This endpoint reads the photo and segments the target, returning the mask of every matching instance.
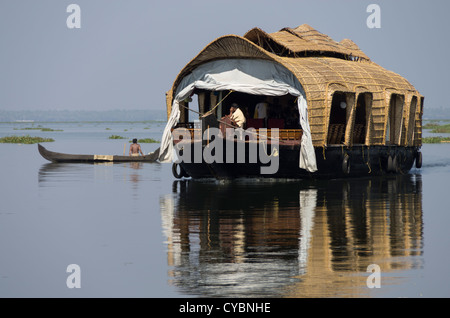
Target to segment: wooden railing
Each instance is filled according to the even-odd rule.
[[[278,138],[281,140],[301,140],[303,132],[301,129],[278,129]],[[267,138],[271,138],[275,136],[272,134],[270,129],[267,129]],[[265,131],[257,129],[258,134],[264,134],[264,132]]]
[[[301,141],[302,136],[303,132],[301,129],[278,129],[278,136],[272,133],[272,130],[268,129],[267,130],[263,129],[252,129],[247,131],[247,135],[251,135],[254,134],[258,140],[261,135],[265,139],[269,139],[274,138],[277,136],[279,140],[288,141]],[[185,128],[189,131],[191,140],[194,140],[194,135],[198,140],[198,136],[202,136],[202,132],[200,128],[186,128],[187,125],[181,128]],[[178,141],[183,138],[179,138],[174,141]],[[174,136],[177,138],[178,136]]]

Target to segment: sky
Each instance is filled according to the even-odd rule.
[[[425,96],[425,108],[450,108],[447,96],[449,80],[450,60],[446,55],[450,50],[448,36],[450,29],[450,0],[417,1],[413,0],[340,0],[305,0],[287,1],[245,0],[235,1],[193,0],[177,1],[131,0],[0,0],[0,110],[89,110],[138,109],[165,110],[165,92],[169,90],[180,70],[208,44],[220,36],[230,34],[243,35],[255,26],[269,33],[306,23],[337,41],[347,38],[351,39],[376,63],[405,77]],[[366,10],[371,3],[380,7],[380,28],[369,28],[366,21],[372,13]],[[72,3],[80,7],[80,28],[68,28],[67,19],[73,12],[66,9]]]

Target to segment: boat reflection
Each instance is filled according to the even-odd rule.
[[[101,162],[99,163],[46,163],[41,166],[38,173],[38,182],[40,186],[44,186],[58,185],[62,182],[77,182],[89,180],[103,180],[110,181],[115,180],[130,181],[136,186],[141,180],[141,174],[139,170],[143,169],[145,163],[139,162],[113,163],[111,162]],[[121,167],[120,172],[115,171],[113,167]],[[158,165],[153,165],[154,168],[158,169]]]
[[[185,180],[174,182],[172,194],[161,197],[160,201],[164,233],[167,240],[168,263],[171,269],[169,275],[170,281],[186,294],[211,297],[353,297],[370,296],[371,291],[365,283],[369,275],[366,271],[369,264],[378,264],[384,273],[420,268],[423,248],[422,195],[422,180],[419,174],[365,179],[300,182],[288,181],[240,181],[226,182]]]

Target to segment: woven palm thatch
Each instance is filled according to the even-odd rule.
[[[355,58],[369,60],[369,58],[359,49],[357,45],[350,40],[346,39],[339,43],[333,40],[328,36],[319,32],[308,25],[304,24],[296,28],[286,28],[274,33],[268,34],[256,27],[248,32],[243,36],[261,47],[273,52],[277,51],[282,55],[294,57],[304,57],[316,53],[320,53],[321,55],[342,56],[349,58]]]
[[[402,117],[403,137],[398,139],[405,145],[421,146],[421,121],[423,110],[423,98],[419,93],[405,78],[374,63],[369,58],[355,43],[347,39],[338,42],[306,25],[302,25],[294,29],[286,28],[274,33],[269,34],[257,28],[250,30],[242,37],[235,35],[229,35],[220,37],[209,44],[193,59],[183,68],[175,80],[172,88],[166,95],[167,99],[168,115],[171,109],[173,94],[182,78],[198,66],[212,60],[232,58],[245,58],[269,60],[274,61],[282,65],[294,74],[304,89],[308,106],[308,113],[312,136],[314,146],[326,146],[329,127],[331,103],[334,92],[342,92],[354,97],[349,98],[350,106],[354,108],[358,94],[365,93],[370,93],[372,97],[370,113],[368,117],[369,130],[366,145],[380,145],[385,144],[390,101],[392,95],[401,96],[404,104]],[[352,130],[351,124],[346,132],[346,141],[351,140]],[[349,115],[350,121],[355,115],[350,111]],[[414,107],[410,108],[414,99]]]

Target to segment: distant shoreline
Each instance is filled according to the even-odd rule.
[[[108,110],[100,111],[78,110],[0,110],[0,122],[32,123],[35,122],[106,122],[137,122],[160,121],[167,122],[167,114],[165,109],[162,110]],[[450,119],[450,109],[438,108],[431,109],[425,108],[423,120],[441,120]]]
[[[167,121],[166,110],[113,110],[97,111],[75,110],[0,110],[0,122],[32,123],[39,122],[132,122]]]

